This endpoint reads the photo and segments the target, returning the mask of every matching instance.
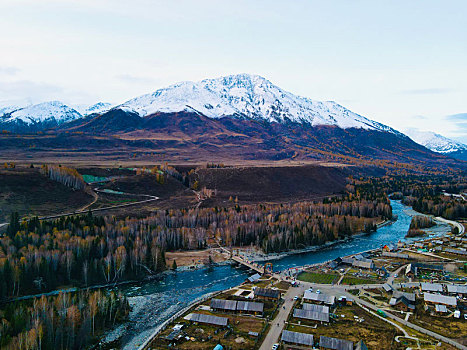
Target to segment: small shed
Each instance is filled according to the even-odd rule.
[[[435,307],[435,311],[439,313],[447,313],[448,311],[446,305],[438,304]]]
[[[247,280],[251,283],[253,283],[257,281],[261,276],[261,275],[257,273],[249,277],[248,278]]]

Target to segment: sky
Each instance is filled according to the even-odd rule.
[[[285,90],[317,100],[334,100],[355,112],[398,129],[415,128],[434,131],[467,143],[467,1],[398,0],[388,1],[309,0],[279,1],[273,0],[197,1],[173,0],[110,0],[0,0],[0,101],[25,100],[35,103],[51,100],[60,100],[68,104],[91,104],[99,101],[119,103],[180,81],[192,81],[240,73],[259,74]]]

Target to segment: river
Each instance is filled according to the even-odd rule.
[[[119,289],[128,297],[133,309],[130,314],[130,322],[115,332],[123,334],[122,343],[125,349],[136,349],[151,334],[158,325],[199,297],[207,293],[230,288],[242,282],[252,273],[245,268],[226,265],[195,270],[164,274],[161,280],[148,282],[138,286],[124,286]],[[410,225],[411,217],[417,213],[399,201],[391,201],[394,215],[398,215],[398,220],[392,224],[381,227],[376,232],[355,237],[348,241],[340,243],[312,252],[292,255],[273,261],[275,271],[291,267],[324,262],[341,256],[345,256],[380,247],[385,244],[397,242],[404,239]],[[444,223],[440,223],[434,227],[424,230],[431,236],[438,236],[450,231],[450,226]]]

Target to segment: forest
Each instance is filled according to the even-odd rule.
[[[316,245],[345,238],[360,231],[370,232],[376,230],[376,224],[393,216],[389,200],[362,200],[356,196],[350,198],[337,198],[320,202],[302,202],[291,204],[265,204],[216,208],[181,209],[159,210],[144,218],[129,217],[122,219],[109,216],[94,216],[90,214],[65,217],[55,220],[41,220],[37,218],[20,222],[17,215],[13,214],[6,235],[0,238],[0,299],[53,290],[64,285],[83,287],[141,279],[165,270],[165,251],[199,249],[218,243],[228,247],[255,244],[266,252],[276,252]]]
[[[7,350],[43,350],[82,349],[95,342],[103,331],[126,320],[130,309],[127,299],[119,293],[98,291],[83,291],[75,293],[60,293],[54,296],[44,296],[27,300],[16,301],[8,304],[0,309],[0,348]]]
[[[390,194],[392,199],[398,199],[415,210],[422,213],[437,216],[441,216],[447,219],[454,220],[467,217],[467,202],[460,197],[455,196],[467,191],[467,180],[465,176],[455,175],[399,175],[395,176],[385,176],[377,178],[367,178],[351,179],[351,186],[356,193],[363,193],[367,196],[379,196],[385,193]]]

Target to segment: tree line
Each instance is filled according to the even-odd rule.
[[[127,318],[130,308],[128,301],[123,295],[112,292],[108,293],[98,290],[96,291],[82,291],[75,293],[60,293],[54,296],[44,296],[28,300],[22,300],[7,304],[0,310],[0,348],[7,350],[35,350],[82,349],[92,344],[103,331],[122,322]]]
[[[63,166],[47,165],[43,165],[41,168],[41,173],[47,176],[51,179],[55,181],[59,182],[67,186],[78,190],[82,190],[85,188],[86,184],[81,174],[75,169]]]
[[[227,208],[208,208],[159,210],[144,218],[129,217],[122,219],[110,216],[94,216],[90,214],[65,217],[54,220],[40,220],[36,218],[19,223],[17,216],[12,216],[9,233],[0,239],[0,298],[4,298],[53,290],[61,285],[72,285],[82,287],[131,280],[138,280],[166,269],[165,250],[202,249],[217,241],[226,246],[241,246],[255,244],[266,252],[277,252],[337,240],[362,231],[370,232],[376,229],[377,222],[391,218],[392,212],[387,197],[385,202],[362,200],[354,196],[353,200],[344,199],[328,203],[314,202],[303,202],[292,204],[277,204],[238,206]]]

